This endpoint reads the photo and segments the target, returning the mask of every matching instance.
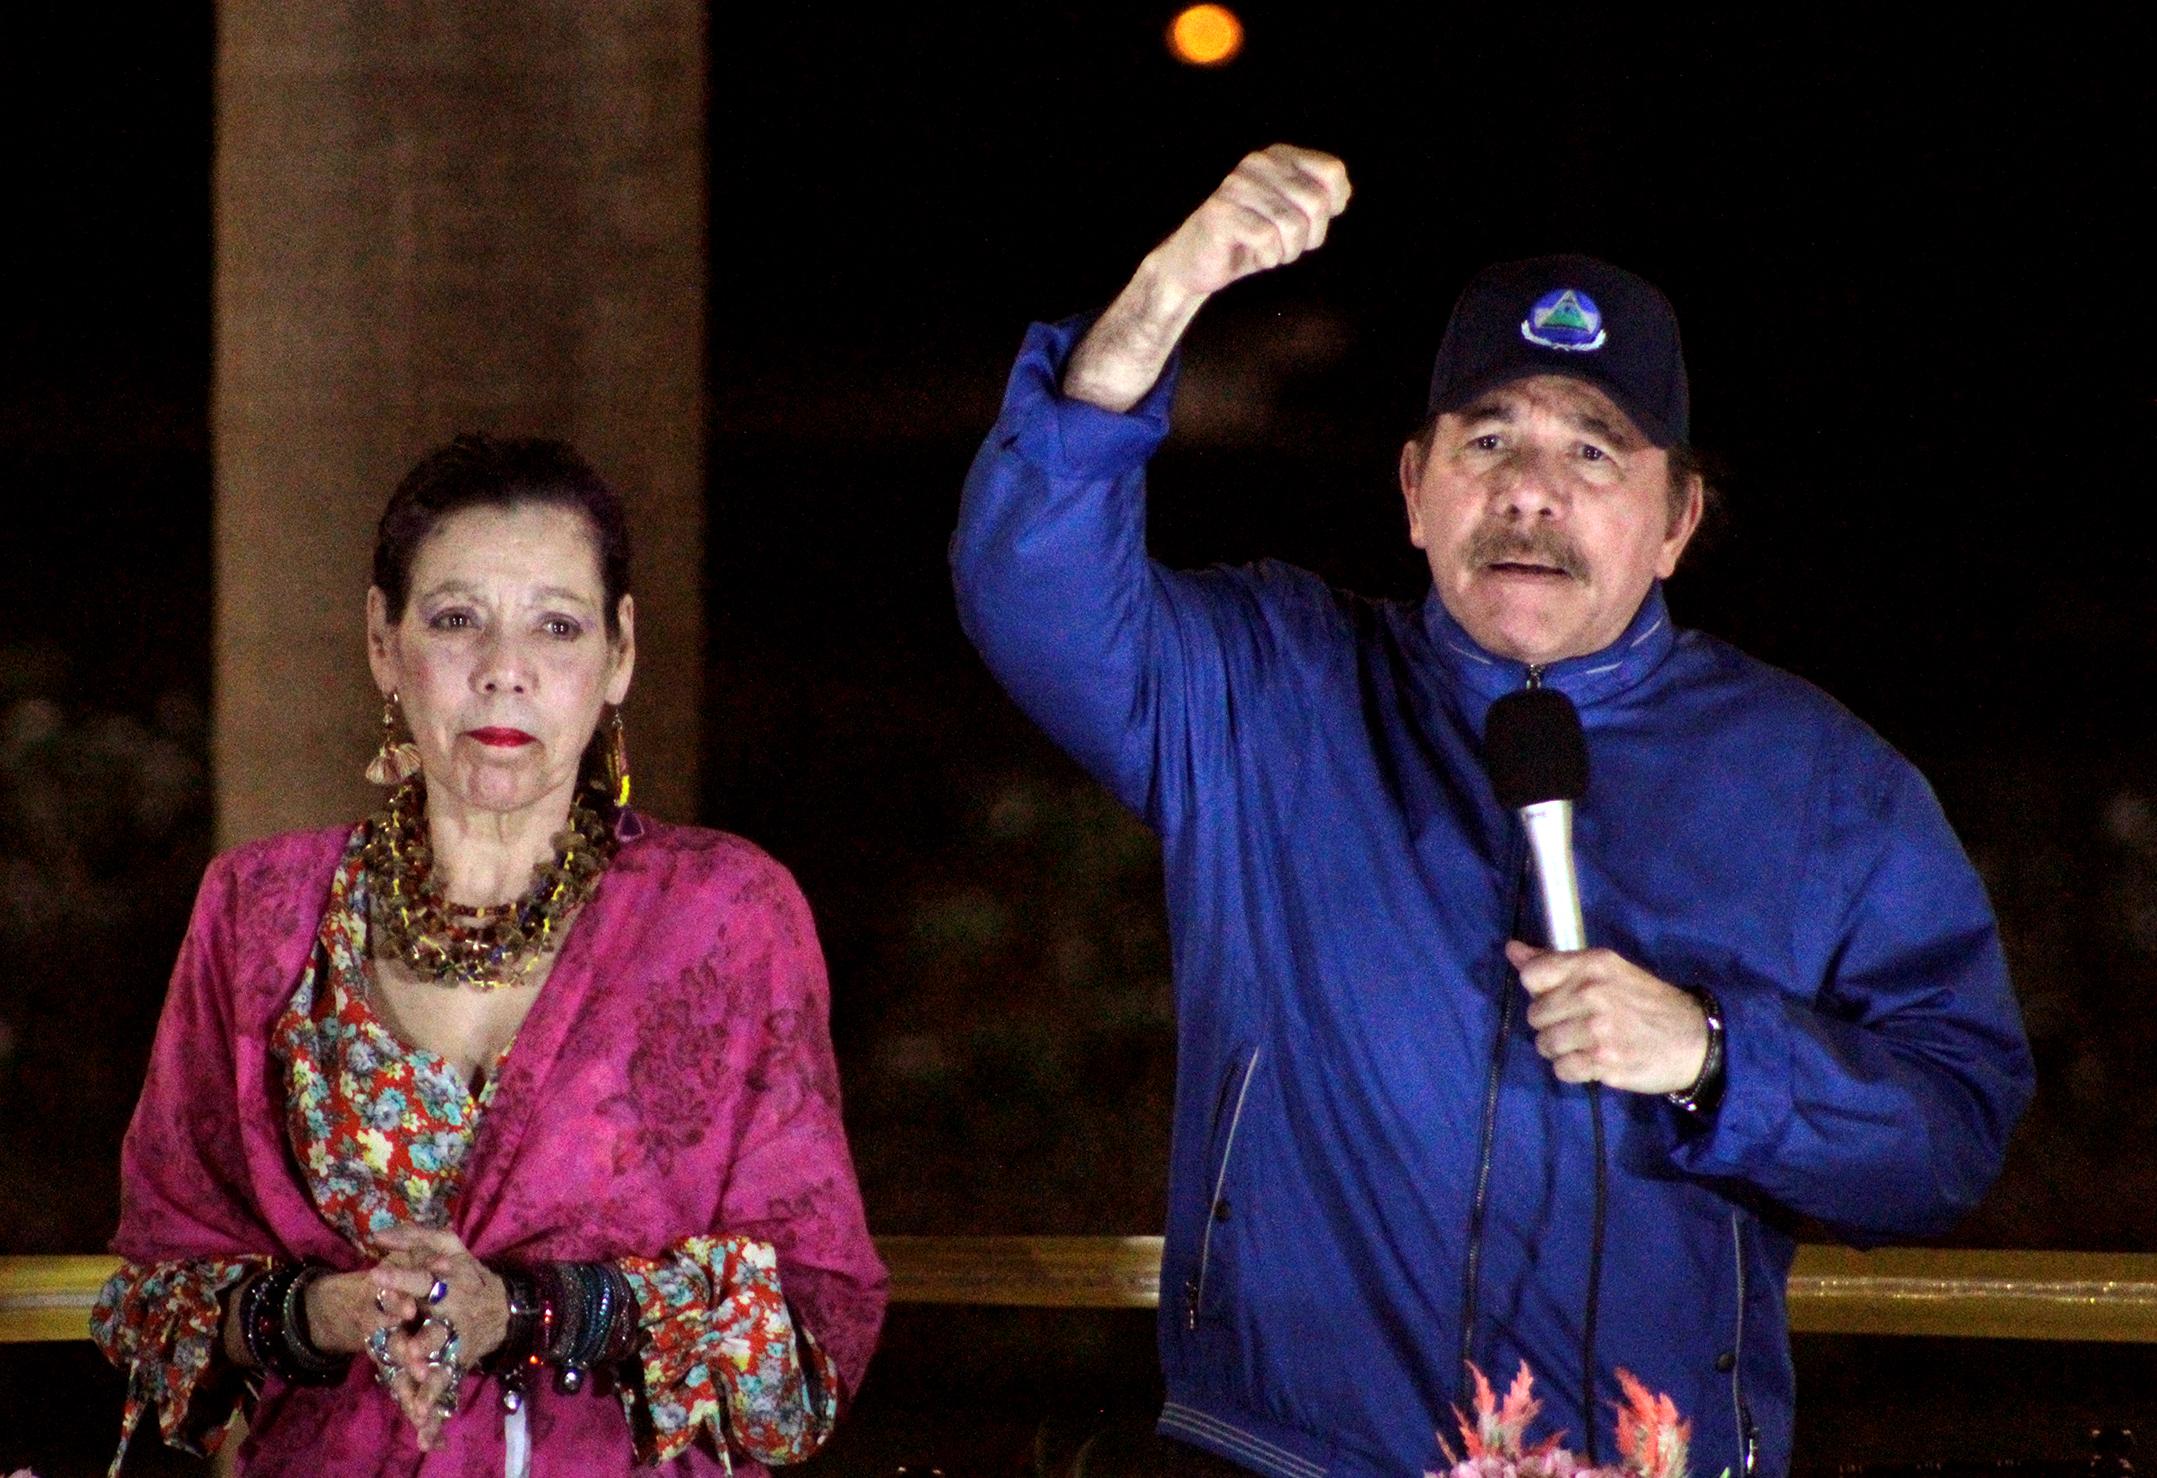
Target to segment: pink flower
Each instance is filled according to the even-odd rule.
[[[1648,1478],[1687,1478],[1691,1424],[1680,1418],[1670,1397],[1653,1393],[1622,1367],[1617,1373],[1625,1399],[1618,1407],[1618,1447],[1627,1466]]]
[[[1501,1405],[1486,1375],[1472,1361],[1466,1365],[1475,1382],[1474,1419],[1457,1408],[1453,1410],[1463,1441],[1462,1459],[1470,1460],[1491,1457],[1519,1460],[1540,1459],[1556,1449],[1557,1438],[1552,1438],[1532,1448],[1524,1448],[1526,1429],[1542,1409],[1532,1392],[1533,1380],[1529,1367],[1524,1359]],[[1438,1442],[1448,1461],[1455,1461],[1451,1448],[1440,1433]],[[1503,1478],[1514,1478],[1510,1472]]]
[[[1473,1413],[1453,1409],[1463,1448],[1457,1455],[1441,1431],[1435,1439],[1448,1467],[1442,1471],[1427,1471],[1422,1478],[1688,1478],[1690,1423],[1680,1418],[1670,1397],[1651,1392],[1626,1370],[1616,1372],[1626,1400],[1617,1403],[1619,1463],[1604,1467],[1589,1467],[1575,1454],[1560,1447],[1562,1432],[1528,1446],[1526,1432],[1542,1408],[1533,1394],[1532,1373],[1524,1360],[1502,1403],[1485,1374],[1471,1362],[1467,1367],[1474,1380]]]

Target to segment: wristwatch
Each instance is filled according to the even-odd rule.
[[[1716,997],[1707,989],[1694,989],[1690,992],[1703,1010],[1707,1035],[1706,1053],[1701,1069],[1693,1083],[1683,1090],[1665,1094],[1669,1102],[1692,1116],[1704,1116],[1714,1110],[1722,1096],[1725,1052],[1724,1041],[1725,1029],[1722,1011]]]

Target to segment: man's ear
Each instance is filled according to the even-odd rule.
[[[1417,440],[1412,438],[1404,444],[1400,455],[1398,472],[1400,486],[1406,508],[1409,536],[1413,545],[1420,549],[1426,547],[1417,493],[1427,457],[1426,448]]]
[[[1705,510],[1705,479],[1698,473],[1688,474],[1684,499],[1669,521],[1657,564],[1658,578],[1667,579],[1674,574],[1684,550],[1700,526]]]

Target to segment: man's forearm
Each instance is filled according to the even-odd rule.
[[[1154,386],[1196,312],[1213,293],[1244,277],[1291,261],[1324,242],[1328,222],[1347,205],[1350,184],[1339,160],[1317,151],[1278,144],[1246,157],[1188,219],[1142,260],[1137,272],[1072,355],[1061,386],[1064,396],[1119,414],[1129,410]]]
[[[1119,414],[1128,411],[1154,387],[1186,329],[1210,294],[1190,291],[1175,284],[1162,270],[1158,250],[1143,260],[1137,272],[1076,348],[1065,370],[1062,386],[1064,395]]]

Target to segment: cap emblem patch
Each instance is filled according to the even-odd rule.
[[[1565,288],[1546,293],[1535,301],[1520,327],[1521,335],[1530,342],[1549,349],[1574,352],[1592,351],[1602,348],[1607,338],[1600,309],[1585,291]]]

